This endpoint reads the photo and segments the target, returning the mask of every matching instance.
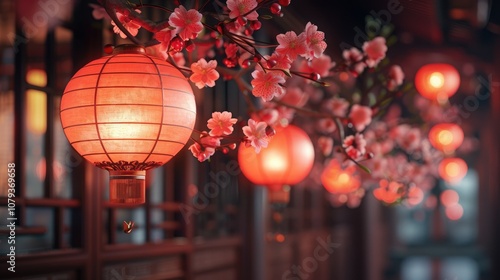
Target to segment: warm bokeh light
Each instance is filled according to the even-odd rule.
[[[46,177],[46,159],[42,157],[36,165],[35,172],[37,176],[40,181],[44,181]],[[55,159],[52,166],[54,179],[57,181],[61,179],[65,171],[65,169],[63,165],[57,161]]]
[[[26,119],[27,121],[27,127],[29,131],[35,134],[40,135],[46,133],[47,121],[47,98],[46,93],[38,90],[30,89],[26,91],[27,113]],[[28,84],[40,87],[45,87],[47,84],[47,80],[46,71],[39,69],[31,69],[27,71],[26,77],[26,81]]]
[[[454,190],[449,189],[444,191],[443,191],[440,196],[440,198],[441,204],[445,206],[445,207],[449,207],[458,203],[459,201],[459,197],[458,193]]]
[[[462,129],[459,125],[452,123],[440,123],[433,126],[429,131],[428,138],[433,147],[447,154],[453,153],[463,142],[464,138],[464,134]]]
[[[243,145],[239,145],[238,159],[242,173],[254,184],[266,186],[272,191],[277,191],[281,189],[283,185],[293,185],[299,183],[309,174],[314,162],[314,149],[311,141],[309,137],[303,130],[296,126],[292,125],[282,127],[276,127],[276,133],[271,139],[267,148],[263,148],[259,153],[256,153],[254,148]]]
[[[422,189],[418,187],[414,186],[413,186],[409,188],[407,197],[406,201],[409,206],[415,206],[419,204],[423,201],[424,195],[424,193]]]
[[[165,164],[182,149],[191,135],[196,117],[196,105],[191,86],[184,75],[176,67],[165,61],[145,54],[144,48],[130,45],[116,46],[113,54],[92,61],[78,71],[67,84],[61,100],[60,111],[61,121],[64,132],[70,143],[80,155],[90,162],[99,167],[110,171],[110,202],[138,204],[145,202],[145,170]]]
[[[27,71],[26,80],[28,83],[35,86],[44,87],[47,85],[47,76],[45,71],[40,69],[31,69]]]
[[[428,64],[421,67],[417,72],[415,76],[415,87],[420,94],[426,98],[440,102],[443,102],[456,93],[460,85],[460,74],[452,65],[441,63],[435,63],[433,64]]]
[[[280,233],[278,234],[276,234],[275,237],[275,241],[279,242],[280,243],[284,242],[286,239],[285,235]]]
[[[448,219],[454,221],[458,220],[462,218],[464,212],[463,207],[459,204],[455,204],[445,208],[445,213]]]
[[[435,88],[441,88],[444,84],[444,76],[439,72],[435,72],[430,75],[429,80],[430,85]]]
[[[333,159],[329,163],[325,168],[321,176],[321,181],[326,190],[333,194],[346,194],[354,191],[358,189],[361,185],[361,183],[358,176],[354,175],[355,171],[355,166],[352,165],[344,169],[343,170],[341,166],[337,160]]]
[[[458,182],[464,178],[466,174],[468,169],[467,165],[463,159],[454,157],[446,158],[441,161],[439,165],[438,170],[440,177],[447,182],[453,184]]]
[[[26,94],[27,98],[27,109],[26,116],[27,126],[28,130],[34,134],[38,135],[45,134],[47,127],[47,98],[46,93],[36,90],[27,90]]]

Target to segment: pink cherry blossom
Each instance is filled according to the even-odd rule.
[[[233,131],[233,124],[237,123],[237,118],[232,118],[232,113],[227,111],[221,112],[213,112],[211,117],[207,122],[207,127],[212,130],[208,133],[212,136],[217,136],[230,135]]]
[[[205,131],[203,131],[201,136],[200,138],[200,142],[203,147],[205,147],[216,148],[220,146],[220,138],[211,136]]]
[[[335,62],[332,62],[331,57],[327,55],[321,55],[320,57],[312,59],[309,64],[308,64],[311,70],[311,72],[317,73],[322,77],[328,76],[331,69],[335,66]]]
[[[192,152],[193,156],[197,158],[200,162],[202,162],[208,159],[212,155],[215,153],[215,149],[203,149],[199,143],[193,143],[188,149]]]
[[[406,151],[411,152],[418,148],[419,148],[421,141],[421,136],[420,129],[416,128],[411,128],[405,133],[396,139],[397,143],[399,144],[399,146],[406,150]]]
[[[263,122],[257,122],[252,119],[248,119],[248,125],[243,127],[242,130],[246,137],[246,139],[251,146],[254,147],[256,153],[259,153],[262,148],[266,148],[268,145],[269,139],[266,132],[267,123]]]
[[[395,90],[396,88],[402,84],[405,76],[404,73],[399,65],[393,65],[389,70],[387,88],[391,91]]]
[[[326,42],[324,40],[325,36],[323,32],[317,30],[317,26],[308,22],[306,25],[305,30],[307,47],[308,49],[304,57],[308,59],[317,58],[321,56],[325,50],[327,46]]]
[[[369,41],[364,43],[363,46],[363,50],[365,54],[367,57],[366,62],[367,66],[371,68],[376,67],[381,60],[385,57],[387,49],[386,40],[384,37],[379,36]]]
[[[342,54],[342,55],[345,60],[346,66],[347,64],[350,68],[351,72],[355,77],[363,72],[366,66],[366,62],[363,62],[364,55],[358,49],[353,47],[354,48],[344,50]]]
[[[202,162],[208,159],[215,153],[216,149],[216,148],[220,146],[220,139],[215,137],[208,136],[208,135],[204,130],[200,139],[200,143],[197,142],[193,144],[189,147],[189,149],[196,158],[201,162]]]
[[[267,66],[267,68],[279,70],[289,71],[291,67],[292,61],[286,54],[280,54],[275,52],[270,56],[264,56],[261,62],[263,66]],[[274,71],[276,75],[282,76],[285,80],[288,76],[282,71]],[[260,65],[257,65],[256,69],[262,70],[262,66],[261,68]],[[270,62],[273,62],[274,66],[270,65]]]
[[[194,9],[186,10],[185,6],[179,5],[170,16],[168,21],[169,25],[175,28],[175,34],[177,34],[184,40],[195,39],[198,35],[203,29],[203,26],[201,22],[202,16],[203,15]]]
[[[279,98],[280,101],[286,104],[294,106],[300,107],[304,106],[307,102],[308,100],[308,96],[301,88],[297,87],[287,87],[286,90],[285,94]]]
[[[305,55],[307,52],[306,37],[305,33],[301,33],[297,36],[294,31],[290,31],[283,34],[276,35],[276,39],[279,44],[275,51],[279,54],[283,54],[288,55],[290,59],[294,60],[300,55]]]
[[[356,104],[352,106],[349,116],[349,118],[354,127],[357,131],[362,131],[364,130],[366,126],[370,124],[372,120],[372,111],[370,107],[369,107]]]
[[[131,35],[135,36],[138,34],[138,30],[142,27],[140,25],[133,20],[132,20],[127,16],[121,13],[117,12],[116,13],[117,17],[124,27],[129,31]],[[121,38],[125,39],[126,38],[127,38],[126,34],[121,31],[114,21],[111,21],[112,26],[113,24],[113,29],[114,33],[119,34]],[[135,10],[138,14],[142,12],[139,10]]]
[[[252,72],[252,77],[254,78],[251,82],[252,88],[253,86],[252,94],[257,97],[261,97],[265,101],[270,101],[274,96],[280,97],[285,93],[285,89],[281,85],[285,83],[285,78],[277,73],[279,71],[271,71],[265,72],[262,70],[256,70]]]
[[[334,97],[333,98],[326,100],[323,105],[323,108],[329,112],[331,112],[334,116],[341,117],[345,117],[349,106],[349,102],[346,99]]]
[[[160,51],[163,52],[168,51],[167,47],[168,49],[171,40],[173,36],[172,31],[170,28],[166,28],[162,30],[155,33],[154,36],[155,39],[160,42]]]
[[[407,124],[402,124],[391,128],[391,130],[389,132],[389,137],[394,140],[398,140],[396,139],[401,138],[410,130],[410,126]]]
[[[93,11],[92,10],[92,15],[96,20],[105,19],[110,19],[110,17],[103,6],[91,3],[89,3],[89,6],[92,7]]]
[[[186,63],[185,57],[183,52],[177,52],[171,55],[171,56],[177,66],[184,66]]]
[[[351,65],[362,61],[363,59],[363,55],[361,52],[361,51],[354,47],[350,48],[352,49],[345,49],[342,53],[343,58],[344,58],[347,65]]]
[[[206,86],[213,87],[215,84],[215,80],[219,79],[219,73],[215,69],[217,66],[217,60],[210,60],[208,63],[203,57],[199,61],[191,64],[191,69],[193,73],[190,77],[190,79],[200,90]]]
[[[318,139],[318,147],[324,156],[328,156],[332,153],[333,149],[333,140],[331,137],[321,136]]]
[[[371,175],[375,178],[384,178],[385,174],[386,174],[387,162],[386,158],[379,156],[380,157],[375,157],[369,161],[369,166],[371,170]]]
[[[360,159],[365,155],[366,151],[366,141],[364,138],[363,134],[357,133],[355,134],[357,135],[351,135],[346,137],[343,142],[343,147],[348,156],[355,160],[359,160]]]
[[[208,136],[206,132],[203,132],[201,137],[200,139],[200,143],[197,142],[191,145],[189,148],[193,155],[195,157],[201,162],[202,162],[208,159],[215,153],[216,149],[216,148],[220,146],[220,139],[214,137]]]
[[[337,128],[337,127],[334,120],[330,118],[322,118],[317,121],[317,125],[318,129],[321,133],[329,134],[334,132]]]
[[[228,16],[232,19],[236,18],[240,16],[243,16],[249,20],[258,20],[258,13],[254,10],[253,12],[252,10],[257,7],[257,0],[227,0],[226,5],[230,12]]]
[[[262,121],[267,123],[269,125],[273,125],[278,121],[279,113],[275,108],[266,108],[259,111],[258,116],[257,118]]]

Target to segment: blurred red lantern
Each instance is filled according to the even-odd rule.
[[[253,183],[257,185],[264,185],[269,189],[271,202],[276,203],[287,203],[289,198],[289,192],[283,190],[283,186],[296,184],[302,181],[309,173],[312,168],[314,161],[314,149],[311,141],[308,135],[301,129],[293,125],[287,125],[286,127],[276,127],[276,133],[271,139],[267,148],[263,148],[259,153],[256,153],[253,147],[247,147],[244,145],[240,145],[238,153],[238,159],[242,173]]]
[[[344,169],[342,168],[340,164],[336,159],[331,160],[322,173],[321,177],[321,181],[326,190],[333,194],[347,194],[352,192],[358,189],[361,185],[359,178],[355,174],[356,167],[352,165]]]
[[[451,158],[446,158],[441,161],[439,165],[438,170],[440,177],[447,182],[452,183],[456,183],[465,177],[468,169],[466,162],[459,158],[453,157]]]
[[[450,97],[456,93],[460,85],[460,76],[458,71],[451,65],[442,63],[435,63],[433,64],[428,64],[421,67],[417,72],[415,76],[415,86],[418,92],[424,97],[432,100],[445,101]]]
[[[450,123],[441,123],[435,125],[430,129],[428,137],[431,144],[437,149],[447,154],[454,152],[463,142],[464,138],[464,134],[462,128],[456,124]]]
[[[60,112],[61,120],[65,135],[75,150],[91,163],[110,172],[110,202],[136,204],[145,203],[145,170],[165,164],[182,149],[192,133],[196,116],[196,106],[192,88],[183,74],[171,64],[163,60],[147,55],[143,47],[132,45],[122,45],[116,47],[112,54],[92,61],[79,70],[71,79],[67,85],[61,99]]]

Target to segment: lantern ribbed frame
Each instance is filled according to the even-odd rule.
[[[123,176],[135,177],[135,171],[143,171],[165,164],[182,149],[191,136],[196,118],[196,105],[191,86],[183,74],[170,63],[147,54],[143,47],[132,45],[123,45],[115,47],[113,54],[92,61],[79,70],[71,79],[67,85],[61,99],[60,110],[61,123],[65,134],[73,148],[87,160],[98,167],[111,171],[120,171],[120,185],[124,185]]]

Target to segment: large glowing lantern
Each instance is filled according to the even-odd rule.
[[[450,97],[456,93],[460,85],[460,74],[454,67],[448,64],[440,63],[435,63],[433,64],[428,64],[421,67],[417,72],[415,76],[415,86],[417,90],[423,97],[440,102],[445,101]]]
[[[447,182],[453,184],[458,182],[464,178],[467,172],[468,168],[466,162],[460,158],[453,157],[449,158],[444,158],[440,163],[438,167],[438,172],[441,178]]]
[[[451,123],[440,123],[435,125],[430,129],[428,134],[429,140],[433,147],[448,154],[453,152],[462,144],[464,139],[464,135],[463,131],[461,127],[455,124]]]
[[[354,174],[356,170],[356,166],[352,165],[343,169],[340,164],[337,160],[333,159],[328,164],[323,171],[321,175],[321,181],[326,190],[333,194],[347,194],[352,192],[358,189],[361,185],[359,177]]]
[[[254,184],[266,186],[270,192],[270,199],[272,203],[284,203],[288,202],[289,196],[289,192],[283,189],[284,186],[297,184],[303,180],[309,173],[312,168],[314,160],[314,149],[311,141],[308,135],[301,129],[293,125],[288,125],[287,127],[276,127],[276,133],[271,139],[267,148],[263,148],[259,153],[256,153],[253,147],[247,147],[244,145],[240,145],[238,153],[238,159],[242,173]]]
[[[61,121],[64,132],[70,143],[76,151],[91,163],[110,172],[110,202],[136,204],[145,203],[145,182],[146,170],[165,164],[182,149],[190,136],[195,123],[196,113],[195,99],[190,85],[182,73],[166,61],[147,55],[144,48],[133,45],[122,45],[116,47],[112,54],[95,60],[87,64],[74,75],[67,85],[62,96],[60,108]]]

